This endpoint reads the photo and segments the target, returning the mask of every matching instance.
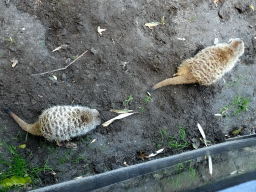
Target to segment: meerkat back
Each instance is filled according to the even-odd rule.
[[[231,42],[229,44],[225,43],[205,48],[197,54],[192,58],[185,60],[180,66],[177,73],[173,77],[160,82],[154,85],[150,91],[157,89],[164,86],[170,85],[183,84],[198,83],[204,85],[209,85],[215,82],[219,79],[226,73],[232,69],[240,56],[244,53],[244,44],[242,40],[238,38],[234,39],[231,39]]]
[[[189,66],[190,66],[192,74],[196,78],[198,83],[203,85],[207,85],[211,84],[215,82],[219,79],[226,73],[230,71],[235,65],[235,64],[240,56],[244,53],[244,44],[242,40],[238,38],[236,39],[232,39],[230,43],[229,44],[225,43],[216,45],[217,46],[212,46],[204,49],[200,52],[193,58],[189,59],[186,63],[186,61],[183,63]]]
[[[41,126],[41,132],[44,137],[48,140],[53,141],[53,140],[58,141],[64,141],[74,137],[86,134],[100,124],[101,121],[99,116],[99,112],[95,109],[91,109],[86,107],[78,106],[54,106],[44,111],[39,117],[38,121]]]

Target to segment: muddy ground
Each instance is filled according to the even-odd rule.
[[[223,142],[226,135],[232,136],[231,131],[241,128],[240,135],[254,133],[256,125],[254,114],[256,88],[255,84],[256,20],[256,2],[252,0],[245,0],[241,2],[237,0],[220,2],[217,6],[210,0],[206,1],[168,1],[164,0],[156,1],[146,0],[132,1],[108,1],[62,0],[58,1],[34,0],[12,1],[0,1],[0,106],[9,108],[29,123],[34,123],[43,110],[53,105],[80,105],[97,109],[101,115],[102,123],[117,115],[109,110],[127,107],[140,113],[112,123],[109,127],[99,126],[87,135],[73,139],[78,146],[77,151],[59,147],[43,138],[27,134],[6,114],[0,110],[0,140],[17,147],[25,143],[26,149],[18,149],[19,154],[33,167],[47,164],[56,174],[53,178],[41,173],[40,180],[32,185],[33,189],[73,179],[79,176],[85,176],[104,172],[128,165],[143,162],[140,153],[147,155],[161,148],[165,148],[165,152],[154,158],[159,158],[193,149],[192,144],[201,137],[196,125],[198,121],[205,131],[207,139],[213,144]],[[177,68],[182,61],[195,55],[199,50],[212,45],[218,40],[219,43],[227,42],[231,38],[242,38],[245,44],[245,51],[234,69],[211,87],[196,84],[169,86],[153,91],[151,101],[146,93],[148,89],[158,82],[170,77],[177,72]],[[169,136],[173,136],[179,141],[178,130],[185,126],[187,133],[185,140],[191,145],[181,150],[168,147]],[[236,107],[232,103],[237,97],[250,98],[249,110],[235,115]],[[65,67],[87,49],[86,54],[66,69],[42,75],[40,73]],[[150,22],[159,22],[160,24],[152,29],[144,25]],[[231,106],[222,118],[215,116],[228,106]],[[9,152],[2,146],[0,150],[8,158]],[[56,48],[64,44],[68,47],[52,52]],[[106,30],[100,35],[97,31],[98,26]],[[131,95],[133,99],[125,106],[125,101]],[[18,60],[16,66],[12,67],[12,59]],[[199,146],[204,147],[202,141]]]

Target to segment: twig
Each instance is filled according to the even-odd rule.
[[[88,50],[87,50],[82,54],[69,64],[65,67],[58,69],[46,72],[37,74],[32,74],[32,76],[41,75],[42,75],[53,72],[64,70],[66,69],[71,65],[77,60],[81,58],[87,51],[88,53]]]

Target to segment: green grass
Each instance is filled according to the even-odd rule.
[[[16,147],[12,145],[7,145],[4,141],[0,143],[9,151],[11,156],[8,160],[4,160],[2,156],[3,154],[0,155],[0,164],[6,168],[3,170],[1,170],[0,179],[0,183],[5,183],[6,179],[21,178],[21,179],[28,178],[32,181],[32,184],[39,178],[38,173],[42,172],[43,171],[51,170],[52,172],[52,168],[47,165],[48,159],[46,162],[42,167],[37,166],[35,167],[31,167],[26,161],[18,152]],[[8,189],[4,188],[0,190],[2,191],[6,191]],[[15,187],[17,186],[12,186]]]
[[[80,163],[80,161],[82,161],[86,162],[87,161],[87,157],[85,156],[78,156],[73,162],[76,164]]]
[[[44,46],[45,44],[44,40],[43,42],[42,40],[40,43],[40,46]]]
[[[13,43],[15,42],[15,39],[12,39],[11,37],[7,39],[8,42]]]
[[[146,96],[144,99],[144,105],[147,105],[152,99],[152,97],[150,96]]]
[[[233,105],[237,108],[234,113],[234,115],[237,115],[242,112],[247,111],[248,111],[248,108],[250,104],[249,102],[252,100],[249,98],[245,98],[241,96],[239,96],[235,98],[234,99],[232,102]]]
[[[236,97],[235,97],[231,103],[231,104],[228,105],[222,109],[221,108],[221,113],[226,116],[229,117],[227,114],[228,109],[232,107],[232,108],[236,110],[234,112],[233,114],[237,116],[242,112],[250,110],[248,108],[251,103],[250,104],[251,99],[249,98],[245,98],[242,96],[238,96]]]
[[[170,136],[167,130],[167,128],[160,130],[161,140],[157,142],[157,148],[160,148],[164,146],[167,146],[172,149],[183,149],[189,147],[189,143],[185,140],[186,136],[187,138],[186,129],[185,127],[181,127],[178,133],[179,139],[177,139],[172,136]]]
[[[128,106],[132,99],[133,99],[132,95],[128,95],[130,96],[123,102],[123,105],[126,106],[124,107],[128,109]]]
[[[195,15],[190,19],[188,20],[191,22],[195,19],[197,15]]]
[[[142,106],[138,106],[137,108],[139,111],[139,113],[144,113],[145,111],[144,107]]]
[[[243,76],[239,75],[236,81],[232,82],[233,81],[228,81],[227,85],[228,87],[232,87],[237,85],[241,82],[242,78],[242,77]]]
[[[161,23],[162,21],[162,25],[165,25],[165,16],[162,16]]]

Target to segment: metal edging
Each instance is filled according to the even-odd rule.
[[[251,146],[256,145],[256,138],[250,138],[248,139],[238,140],[226,142],[206,147],[191,151],[186,152],[179,154],[142,163],[114,170],[100,174],[95,175],[83,178],[77,180],[73,180],[33,190],[33,192],[67,192],[71,191],[78,192],[86,192],[98,189],[121,182],[130,179],[147,174],[172,166],[176,164],[180,163],[203,156],[210,154],[214,154],[223,152],[231,150],[236,150],[242,148]]]

